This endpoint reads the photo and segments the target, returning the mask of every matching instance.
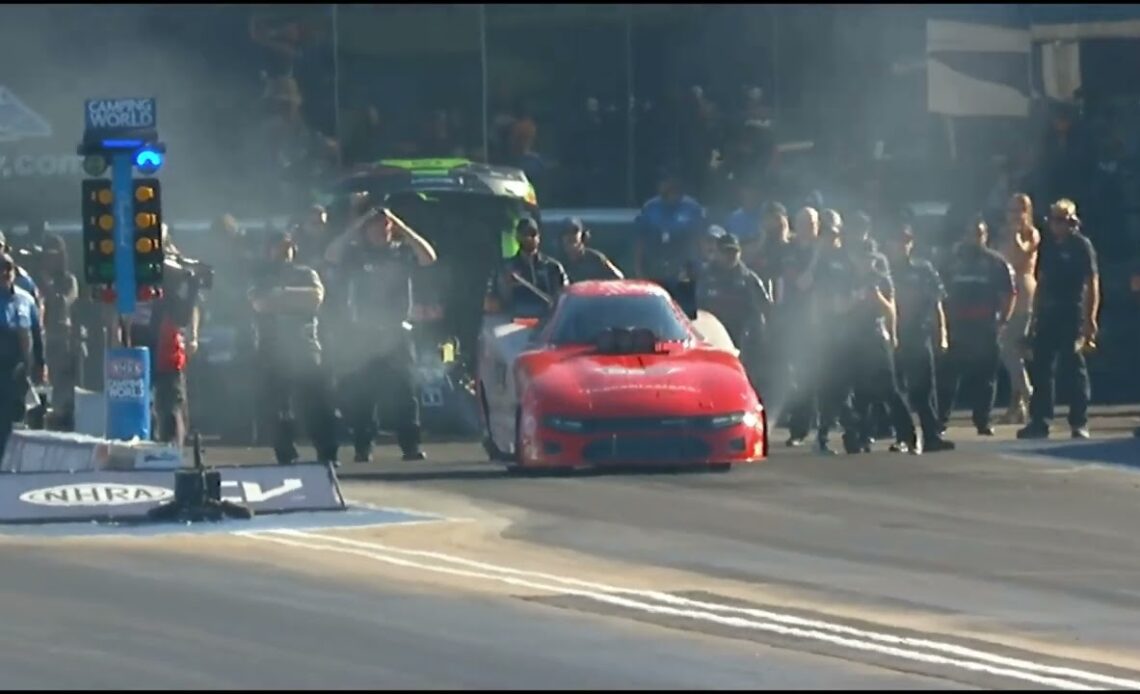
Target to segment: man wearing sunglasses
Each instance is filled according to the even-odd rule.
[[[1031,379],[1033,388],[1029,409],[1029,423],[1017,432],[1018,439],[1048,438],[1055,402],[1055,372],[1058,366],[1072,383],[1068,421],[1073,439],[1088,439],[1088,407],[1091,396],[1089,377],[1084,354],[1095,347],[1100,299],[1100,286],[1097,256],[1091,241],[1080,232],[1076,204],[1070,199],[1060,199],[1051,206],[1049,218],[1050,242],[1041,244],[1037,276],[1037,286],[1029,333],[1029,342],[1032,353]]]
[[[35,383],[43,383],[46,376],[44,353],[42,340],[37,340],[34,336],[40,333],[40,313],[35,299],[27,292],[16,285],[16,264],[10,254],[3,252],[0,256],[0,361],[0,455],[6,446],[14,424],[23,418],[29,386],[29,372]]]

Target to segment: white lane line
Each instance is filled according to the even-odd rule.
[[[752,620],[705,611],[650,604],[608,593],[566,587],[562,585],[543,583],[512,576],[429,564],[401,558],[389,552],[334,545],[321,535],[306,542],[304,537],[282,538],[283,533],[236,533],[252,540],[317,551],[353,555],[397,566],[450,575],[497,582],[528,589],[581,597],[598,602],[658,615],[686,618],[730,627],[757,630],[792,637],[819,641],[850,649],[870,652],[933,665],[953,667],[968,671],[1029,682],[1041,686],[1077,690],[1089,689],[1088,684],[1068,679],[1043,676],[1026,671],[994,666],[986,663],[945,657],[908,649],[840,636],[822,631],[785,626],[769,621]]]
[[[383,544],[301,530],[275,530],[275,534],[336,543],[341,545],[398,555],[431,559],[489,572],[541,580],[600,592],[630,595],[682,607],[748,616],[781,624],[836,633],[876,642],[934,651],[1051,676],[1077,678],[1108,686],[1140,689],[1140,681],[1124,679],[1072,668],[1051,666],[1022,659],[1003,656],[949,643],[919,638],[905,637],[755,608],[747,608],[690,599],[664,592],[625,588],[546,573],[499,566],[433,551],[404,549]]]

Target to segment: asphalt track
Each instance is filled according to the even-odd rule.
[[[409,511],[412,522],[361,528],[295,528],[163,537],[11,538],[3,541],[0,667],[7,688],[353,688],[997,688],[1140,688],[1140,445],[1120,438],[1136,424],[1134,418],[1103,410],[1093,420],[1094,442],[1014,443],[1009,426],[987,441],[955,426],[960,451],[916,457],[883,453],[828,458],[775,446],[770,462],[721,474],[620,474],[514,478],[485,463],[473,444],[431,444],[428,462],[403,463],[386,446],[375,464],[343,463],[339,475],[350,500]],[[265,462],[264,451],[209,450],[212,462]]]

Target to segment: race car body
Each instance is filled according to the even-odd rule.
[[[573,468],[618,466],[709,466],[720,469],[765,459],[768,450],[766,413],[739,361],[737,351],[720,322],[708,312],[685,311],[662,285],[642,280],[583,281],[568,286],[545,318],[516,320],[504,315],[488,315],[481,335],[477,383],[484,419],[486,448],[490,456],[515,468]]]

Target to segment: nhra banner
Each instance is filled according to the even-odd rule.
[[[0,523],[122,521],[144,520],[149,511],[174,499],[174,470],[107,471],[70,473],[0,473]],[[257,514],[299,511],[344,510],[346,506],[333,472],[329,465],[311,463],[285,466],[281,465],[241,466],[221,468],[222,499],[249,506]]]

